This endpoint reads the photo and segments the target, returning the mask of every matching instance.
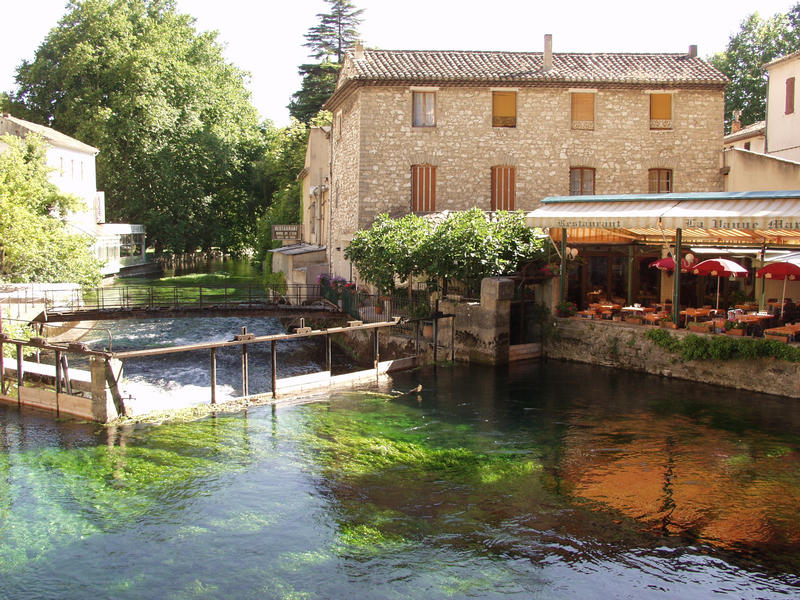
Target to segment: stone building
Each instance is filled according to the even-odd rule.
[[[406,213],[469,209],[535,209],[543,197],[573,194],[609,194],[639,192],[716,191],[723,189],[719,154],[722,147],[725,76],[698,57],[695,45],[683,54],[553,53],[551,36],[546,36],[544,52],[424,51],[369,50],[358,46],[346,56],[336,90],[325,106],[333,113],[330,221],[330,260],[334,274],[348,276],[350,269],[342,254],[355,231],[369,226],[379,213],[401,216]]]
[[[800,163],[800,94],[798,82],[800,78],[800,51],[773,60],[764,66],[768,74],[766,133],[768,154]]]

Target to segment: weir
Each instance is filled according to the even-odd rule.
[[[380,361],[379,331],[396,325],[401,321],[399,316],[389,321],[370,323],[350,320],[346,326],[315,330],[301,325],[292,333],[258,336],[248,334],[245,328],[230,341],[198,343],[120,352],[94,351],[80,343],[62,344],[49,343],[43,338],[34,338],[30,341],[14,339],[0,332],[0,400],[88,419],[101,422],[107,422],[129,414],[125,396],[120,384],[125,360],[202,350],[209,350],[210,404],[217,404],[216,355],[217,349],[236,346],[241,347],[242,396],[231,400],[269,396],[275,399],[281,396],[301,394],[337,386],[350,385],[377,380],[382,374],[401,369],[413,368],[417,363],[417,357]],[[277,343],[286,341],[325,336],[326,362],[324,370],[309,374],[278,379],[277,374]],[[334,376],[331,369],[331,337],[337,334],[368,331],[373,335],[373,368]],[[248,391],[249,367],[248,346],[269,343],[271,351],[271,390],[266,394],[250,395]],[[55,353],[55,365],[28,362],[22,359],[25,346]],[[65,358],[68,354],[86,357],[90,363],[90,371],[69,370]],[[10,344],[17,347],[17,359],[2,358],[3,346]],[[10,389],[15,384],[15,393]]]

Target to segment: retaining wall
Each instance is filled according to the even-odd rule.
[[[613,367],[763,393],[800,398],[800,364],[781,361],[771,358],[719,361],[710,360],[694,361],[685,361],[677,354],[663,350],[644,336],[650,327],[616,322],[567,318],[554,318],[555,325],[545,344],[546,357]],[[670,335],[685,336],[691,332],[678,330],[670,331]]]

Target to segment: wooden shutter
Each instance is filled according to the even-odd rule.
[[[436,171],[436,167],[432,165],[426,164],[424,165],[412,165],[412,210],[415,212],[431,212],[435,211]]]
[[[650,94],[650,115],[651,120],[668,121],[672,119],[671,98],[671,94]]]
[[[493,127],[516,127],[516,92],[493,92],[493,102],[492,123]]]
[[[672,169],[649,169],[649,193],[668,193],[672,192]]]
[[[792,114],[794,111],[795,83],[795,77],[791,77],[786,80],[786,83],[785,114]]]
[[[511,211],[515,210],[515,167],[511,166],[496,166],[491,168],[491,211],[502,210]]]
[[[572,105],[572,121],[594,121],[594,93],[571,93]]]

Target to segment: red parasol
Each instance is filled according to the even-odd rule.
[[[671,255],[657,260],[649,264],[649,267],[658,269],[664,271],[674,271],[675,266],[675,262]],[[692,266],[692,264],[685,257],[681,259],[681,272],[688,273]]]
[[[749,273],[746,268],[731,260],[720,258],[708,259],[693,266],[692,273],[696,275],[704,275],[717,277],[716,307],[718,311],[719,297],[719,282],[721,277],[734,277],[745,276]]]
[[[785,293],[786,289],[786,281],[800,279],[800,267],[790,262],[777,262],[766,265],[756,271],[756,277],[770,279],[783,280],[783,286],[781,302],[781,317],[783,317]]]

